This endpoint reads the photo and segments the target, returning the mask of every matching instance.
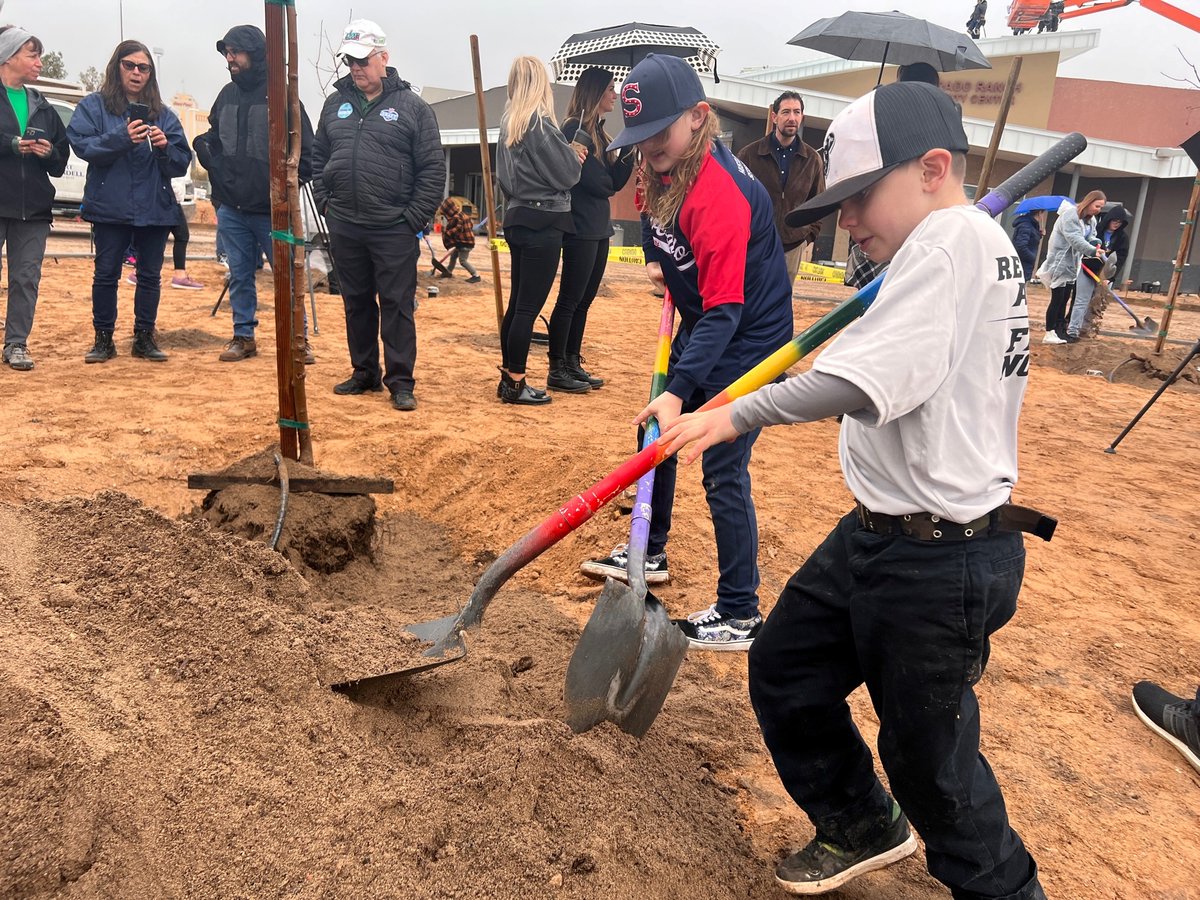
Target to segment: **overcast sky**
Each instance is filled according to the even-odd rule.
[[[388,34],[391,63],[413,84],[469,90],[472,86],[469,33],[479,35],[485,87],[504,83],[511,58],[529,53],[548,60],[571,33],[618,24],[633,15],[663,24],[695,26],[723,47],[718,68],[731,75],[744,68],[793,63],[814,55],[785,43],[822,14],[835,15],[849,8],[886,11],[900,5],[895,0],[810,3],[761,2],[755,5],[724,0],[688,0],[675,16],[665,5],[660,13],[619,11],[602,3],[591,6],[529,0],[452,0],[418,5],[391,0],[349,4],[332,0],[296,0],[300,32],[302,100],[311,108],[319,105],[322,92],[315,67],[324,31],[332,41],[352,15],[375,19]],[[167,100],[180,89],[191,93],[205,109],[228,78],[213,44],[231,26],[248,22],[262,26],[264,3],[251,0],[1,0],[0,23],[18,23],[41,38],[48,49],[62,51],[71,79],[92,64],[101,70],[119,39],[122,8],[125,36],[163,50],[159,81]],[[1059,72],[1066,76],[1185,87],[1167,77],[1191,75],[1176,48],[1182,48],[1200,65],[1200,36],[1135,5],[1067,21],[1061,30],[1100,28],[1100,47],[1063,65]],[[972,0],[908,0],[903,11],[961,31],[974,4]],[[983,36],[1006,35],[1004,0],[994,0]],[[1183,8],[1200,15],[1200,0],[1175,0]],[[326,49],[322,62],[328,67],[332,61]]]

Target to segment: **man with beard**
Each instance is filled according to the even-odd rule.
[[[335,82],[320,115],[314,155],[314,193],[319,208],[326,217],[334,257],[338,264],[352,374],[333,388],[338,395],[357,395],[386,390],[396,411],[416,410],[414,371],[417,349],[414,300],[417,281],[418,233],[426,227],[445,196],[445,159],[436,118],[431,108],[389,64],[386,35],[377,23],[362,19],[348,23],[337,53],[350,72]],[[379,347],[380,338],[384,351],[381,371]]]
[[[266,44],[264,32],[252,25],[237,25],[215,45],[226,61],[232,82],[220,91],[209,113],[210,130],[194,139],[194,147],[201,165],[208,171],[222,244],[228,256],[230,305],[233,313],[233,337],[218,358],[223,361],[240,361],[256,355],[257,298],[255,275],[262,255],[272,256],[267,89]],[[311,180],[313,129],[302,105],[301,110],[301,151],[299,177],[301,185]],[[306,363],[314,362],[306,340]]]
[[[825,189],[824,170],[820,154],[800,139],[805,111],[802,97],[794,91],[785,91],[771,105],[772,133],[742,148],[736,155],[766,188],[772,199],[776,224],[785,254],[789,284],[794,284],[804,244],[815,241],[820,232],[820,221],[800,228],[792,228],[784,223],[784,215]]]

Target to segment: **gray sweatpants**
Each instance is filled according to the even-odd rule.
[[[0,217],[0,248],[7,247],[8,273],[8,289],[4,344],[25,345],[32,328],[41,275],[43,260],[51,223],[47,221],[29,221]]]

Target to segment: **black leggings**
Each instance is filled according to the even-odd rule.
[[[171,229],[170,234],[174,240],[173,249],[173,266],[176,271],[186,270],[187,248],[190,237],[190,230],[185,216],[181,207],[178,224]]]
[[[580,356],[583,336],[590,306],[597,292],[606,268],[609,239],[594,240],[580,239],[568,234],[564,240],[562,251],[562,272],[557,300],[549,324],[549,354],[551,359],[563,359],[568,356]]]
[[[507,372],[520,375],[525,372],[531,338],[535,320],[546,302],[556,274],[562,250],[564,231],[553,227],[534,229],[515,225],[505,227],[505,237],[509,244],[511,255],[510,296],[501,329],[502,365]]]
[[[1046,331],[1065,331],[1067,308],[1076,284],[1072,282],[1052,289],[1050,302],[1047,308],[1046,317]]]

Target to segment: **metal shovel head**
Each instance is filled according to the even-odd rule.
[[[463,658],[467,650],[458,621],[459,615],[455,614],[440,619],[408,626],[407,630],[423,641],[434,642],[432,646],[421,655],[419,662],[378,675],[349,680],[331,685],[331,689],[344,694],[357,687],[379,686],[395,679],[413,675],[436,668]]]
[[[661,602],[651,594],[642,599],[629,587],[609,578],[568,664],[564,690],[568,724],[575,733],[581,733],[604,721],[612,721],[624,731],[637,737],[644,736],[660,711],[686,653],[687,639],[671,621]]]

